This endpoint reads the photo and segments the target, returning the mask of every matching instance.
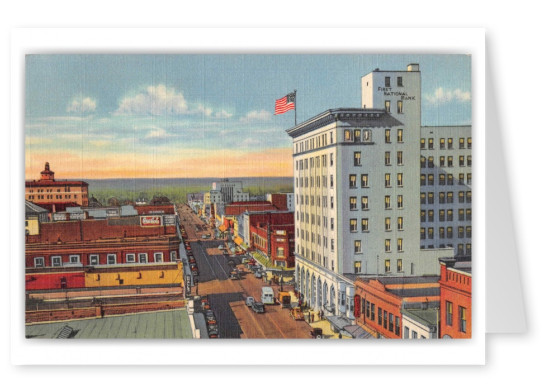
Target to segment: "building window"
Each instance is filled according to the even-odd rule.
[[[390,217],[386,217],[385,220],[385,231],[390,231],[391,229],[391,221]]]
[[[361,177],[361,184],[362,188],[367,188],[369,183],[368,180],[368,174],[362,174]]]
[[[139,262],[142,263],[147,263],[148,261],[148,254],[146,253],[139,253],[138,256]]]
[[[447,166],[449,167],[453,167],[453,156],[448,156],[447,162]]]
[[[412,331],[412,339],[418,339],[418,333],[416,331]]]
[[[447,148],[449,149],[453,149],[453,140],[452,138],[448,138],[448,143],[447,141],[448,145]]]
[[[447,174],[447,185],[451,185],[450,186],[454,184],[453,182],[454,182],[453,174]]]
[[[420,148],[422,149],[426,149],[426,145],[425,138],[421,138],[420,143]]]
[[[451,302],[447,301],[446,302],[446,325],[451,326],[453,325],[453,305]]]
[[[367,210],[369,209],[368,198],[367,196],[362,196],[361,200],[362,204],[362,210]]]
[[[434,239],[434,228],[430,227],[428,229],[428,239]]]
[[[459,157],[459,165],[460,167],[464,167],[465,165],[465,156],[461,155]]]
[[[385,103],[385,109],[387,113],[390,113],[391,106],[391,102],[388,100],[386,100]]]
[[[426,186],[426,176],[425,174],[421,174],[420,177],[420,185],[422,186]]]
[[[344,140],[347,141],[352,141],[352,135],[351,130],[347,129],[345,129],[344,132]]]
[[[446,184],[446,178],[445,174],[439,174],[439,185],[442,186]]]
[[[330,175],[330,187],[333,188],[334,186],[334,180],[333,175]]]
[[[429,186],[433,186],[434,184],[434,176],[433,174],[429,174],[428,177],[428,184]]]
[[[420,161],[420,168],[425,168],[426,166],[426,158],[423,156],[421,156]]]
[[[448,239],[452,239],[453,237],[453,227],[447,227],[447,237]]]
[[[398,102],[397,100],[397,113],[403,113],[403,101],[399,100]]]
[[[433,150],[434,148],[434,140],[433,138],[429,138],[428,141],[428,149]]]
[[[360,142],[361,140],[361,130],[359,129],[355,129],[354,132],[354,142]]]
[[[447,212],[447,221],[453,221],[453,209],[448,209]]]
[[[458,229],[458,238],[464,238],[464,228],[463,226],[459,226]]]
[[[398,209],[402,209],[403,207],[403,197],[402,195],[398,195],[397,198],[397,207]]]
[[[357,187],[356,180],[356,175],[354,174],[350,174],[349,177],[349,187],[351,188],[355,188]]]
[[[89,257],[89,264],[92,265],[98,265],[99,263],[99,255],[97,254],[90,254]]]
[[[426,204],[426,193],[422,192],[424,193],[420,193],[420,203],[422,204]]]
[[[440,138],[440,149],[445,149],[445,140],[444,138]]]
[[[331,239],[331,251],[334,251],[334,239]],[[333,265],[332,268],[333,270]],[[334,262],[333,260],[332,262]]]
[[[378,311],[378,324],[381,325],[382,325],[382,310],[379,306]]]
[[[371,130],[368,129],[363,131],[363,141],[366,142],[370,142],[371,140]]]
[[[385,209],[391,209],[391,207],[390,196],[386,195],[388,196],[385,196]]]
[[[362,252],[361,245],[361,240],[358,240],[354,241],[354,250],[356,254],[357,254]]]
[[[420,239],[422,240],[426,239],[426,232],[425,228],[421,227],[423,228],[420,228]]]
[[[361,152],[354,152],[354,166],[360,166],[361,164]]]
[[[368,219],[366,218],[364,218],[361,220],[362,224],[362,232],[367,232],[369,227],[368,223]]]
[[[390,152],[386,151],[388,152],[385,152],[385,164],[386,166],[390,166],[391,165],[391,161]]]
[[[439,238],[441,239],[445,239],[445,228],[443,227],[439,227]],[[441,248],[444,248],[444,245],[441,245]]]
[[[107,264],[116,264],[116,254],[108,254],[107,257]]]
[[[467,312],[465,307],[459,306],[459,331],[465,333],[467,332],[467,327],[466,322]]]
[[[472,175],[473,174],[469,173],[467,175],[467,185],[471,185],[472,181]]]
[[[422,209],[420,212],[420,221],[422,222],[426,222],[426,211]]]
[[[70,255],[69,258],[69,262],[72,264],[79,264],[80,262],[80,255]]]
[[[350,197],[349,202],[350,200],[350,210],[356,210],[357,208],[357,197]]]
[[[385,273],[390,273],[391,269],[390,268],[390,259],[385,259]]]
[[[397,228],[398,230],[402,230],[404,229],[403,226],[403,217],[398,217],[397,220]]]
[[[428,195],[428,204],[434,204],[434,194],[433,192],[429,192]]]
[[[445,204],[445,194],[444,192],[440,192],[439,195],[439,203],[441,204]]]
[[[390,87],[391,85],[390,77],[385,77],[385,87]]]
[[[459,141],[459,149],[464,149],[465,147],[465,140],[464,138],[460,138]]]
[[[472,166],[472,156],[468,155],[470,156],[467,156],[467,166],[470,167]]]
[[[333,230],[334,230],[334,218],[331,218],[330,221],[330,229]]]
[[[34,267],[36,268],[40,268],[44,267],[44,257],[35,257],[34,260]]]
[[[399,252],[403,252],[403,240],[402,238],[398,238],[397,241],[397,251]]]
[[[394,332],[394,315],[391,313],[389,313],[389,330],[390,332]]]
[[[397,154],[397,165],[403,165],[403,153],[402,151],[398,151]]]
[[[467,145],[468,149],[471,149],[472,147],[472,139],[470,136],[467,140]]]
[[[406,326],[404,326],[404,332],[403,339],[409,339],[410,337],[410,331],[408,327]]]
[[[464,245],[462,244],[458,244],[457,256],[458,255],[463,255],[464,253]]]
[[[400,75],[398,78],[397,76],[397,86],[399,87],[403,87],[403,79]]]
[[[391,240],[389,239],[385,239],[385,252],[391,252]]]
[[[466,229],[466,236],[467,238],[471,238],[472,236],[472,228],[471,226],[467,226]]]
[[[447,203],[452,203],[454,202],[453,197],[454,199],[453,195],[453,192],[447,192]]]
[[[390,175],[391,174],[387,173],[385,175],[385,187],[391,187],[391,182]]]
[[[350,219],[350,231],[353,232],[357,232],[357,219]]]
[[[52,267],[58,267],[62,266],[62,260],[61,256],[51,256],[51,263]]]
[[[440,222],[444,222],[445,220],[445,210],[441,209],[439,211],[439,220]]]
[[[126,263],[135,263],[135,254],[126,254]]]
[[[471,213],[471,209],[469,208],[467,209],[466,210],[466,219],[467,221],[471,221],[472,220]]]
[[[397,186],[399,187],[403,187],[403,173],[398,173],[397,176]]]
[[[390,129],[385,129],[385,143],[389,143],[391,142],[390,135],[391,132]]]
[[[356,261],[354,264],[354,273],[359,274],[357,273],[361,273],[361,261]],[[364,309],[365,311],[365,306]]]
[[[402,259],[397,259],[397,272],[403,272],[403,263]],[[398,321],[398,318],[397,319]]]
[[[440,156],[439,159],[439,163],[440,167],[444,167],[445,165],[445,156]]]
[[[466,245],[466,253],[467,257],[469,255],[471,255],[471,245],[472,244],[468,243]]]
[[[161,252],[157,252],[159,253],[154,253],[154,258],[155,262],[163,262],[163,253]]]

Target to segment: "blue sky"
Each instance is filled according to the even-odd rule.
[[[294,112],[273,116],[275,100],[297,89],[297,120],[301,122],[329,108],[360,106],[360,78],[374,69],[402,70],[411,62],[419,63],[422,74],[422,121],[424,125],[455,125],[471,123],[471,86],[470,57],[460,55],[93,55],[29,55],[26,61],[26,93],[25,116],[26,174],[29,179],[38,175],[37,168],[48,159],[59,177],[85,178],[114,177],[161,177],[291,175],[291,140],[284,131],[294,125]]]

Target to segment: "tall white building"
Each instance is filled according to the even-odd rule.
[[[210,202],[216,204],[222,204],[234,202],[249,201],[249,192],[243,192],[243,185],[241,181],[230,181],[228,178],[212,183],[212,189],[210,192]]]
[[[328,313],[353,319],[354,279],[360,275],[412,275],[439,274],[438,257],[454,255],[451,249],[420,250],[420,181],[420,103],[421,95],[419,66],[411,63],[405,71],[384,71],[376,70],[362,78],[362,108],[330,109],[286,131],[293,139],[295,202],[295,252],[297,285],[305,301],[315,309],[323,308]]]

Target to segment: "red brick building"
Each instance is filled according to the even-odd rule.
[[[437,276],[431,277],[390,277],[368,278],[358,278],[355,282],[354,314],[358,325],[375,337],[402,339],[402,308],[412,308],[437,307],[440,302],[440,290]]]
[[[294,224],[277,225],[271,226],[262,223],[255,226],[250,226],[251,237],[253,248],[262,252],[272,261],[275,266],[281,266],[289,268],[294,266]]]
[[[45,169],[40,173],[41,177],[39,180],[25,181],[25,199],[53,212],[64,210],[66,205],[74,206],[75,205],[88,206],[88,183],[81,181],[56,180],[54,172],[50,170],[49,162],[45,162]]]
[[[454,259],[447,260],[441,259],[441,276],[440,281],[441,291],[440,306],[441,310],[440,321],[440,338],[471,338],[472,329],[471,306],[472,283],[471,266],[471,262],[458,262]]]
[[[161,216],[135,216],[131,217],[98,220],[82,220],[45,223],[41,224],[40,234],[26,237],[25,262],[26,268],[41,268],[71,266],[115,265],[119,264],[134,263],[166,262],[179,259],[179,242],[175,225],[163,225]]]

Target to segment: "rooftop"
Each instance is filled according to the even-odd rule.
[[[25,213],[26,215],[30,214],[47,213],[48,213],[48,210],[37,205],[31,202],[26,200],[25,203]]]
[[[84,339],[132,338],[163,339],[177,339],[192,338],[191,326],[186,309],[175,309],[175,310],[151,312],[108,317],[99,319],[93,319],[66,321],[29,325],[25,327],[26,338],[34,338],[51,339],[56,338],[66,325],[72,329],[67,338]]]
[[[429,309],[402,309],[402,314],[421,324],[429,326],[436,325],[438,321],[438,308],[431,308]]]

